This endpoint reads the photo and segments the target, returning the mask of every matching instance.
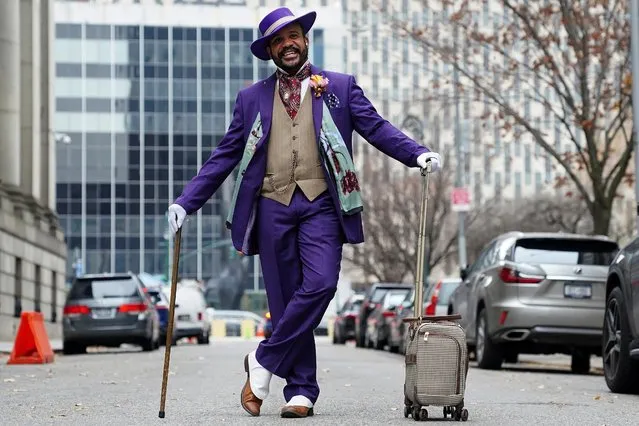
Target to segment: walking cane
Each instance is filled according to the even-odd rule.
[[[173,264],[171,280],[171,290],[169,312],[169,316],[166,339],[163,378],[161,392],[161,398],[159,414],[159,418],[165,418],[165,405],[168,377],[173,330],[175,305],[177,285],[179,261],[181,237],[181,226],[175,234],[175,238],[173,258]]]

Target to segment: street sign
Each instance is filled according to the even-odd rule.
[[[466,212],[470,210],[470,194],[467,188],[453,188],[451,195],[452,211],[459,212]]]

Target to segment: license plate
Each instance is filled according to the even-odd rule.
[[[114,313],[114,310],[110,308],[93,308],[92,311],[93,317],[99,319],[112,318]]]
[[[590,283],[573,283],[569,284],[564,284],[564,296],[568,298],[583,299],[588,299],[592,297],[592,288]]]
[[[181,321],[189,321],[190,319],[190,315],[186,314],[187,315],[179,315],[177,319]]]

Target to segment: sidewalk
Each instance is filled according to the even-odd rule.
[[[14,342],[0,341],[0,353],[3,353],[10,354],[13,348]],[[62,350],[62,340],[57,339],[53,339],[49,342],[54,352],[61,352]]]

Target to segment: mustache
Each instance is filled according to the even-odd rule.
[[[280,52],[279,57],[281,58],[288,53],[291,52],[298,53],[296,54],[301,55],[301,51],[298,48],[294,47],[288,47],[286,48]]]

